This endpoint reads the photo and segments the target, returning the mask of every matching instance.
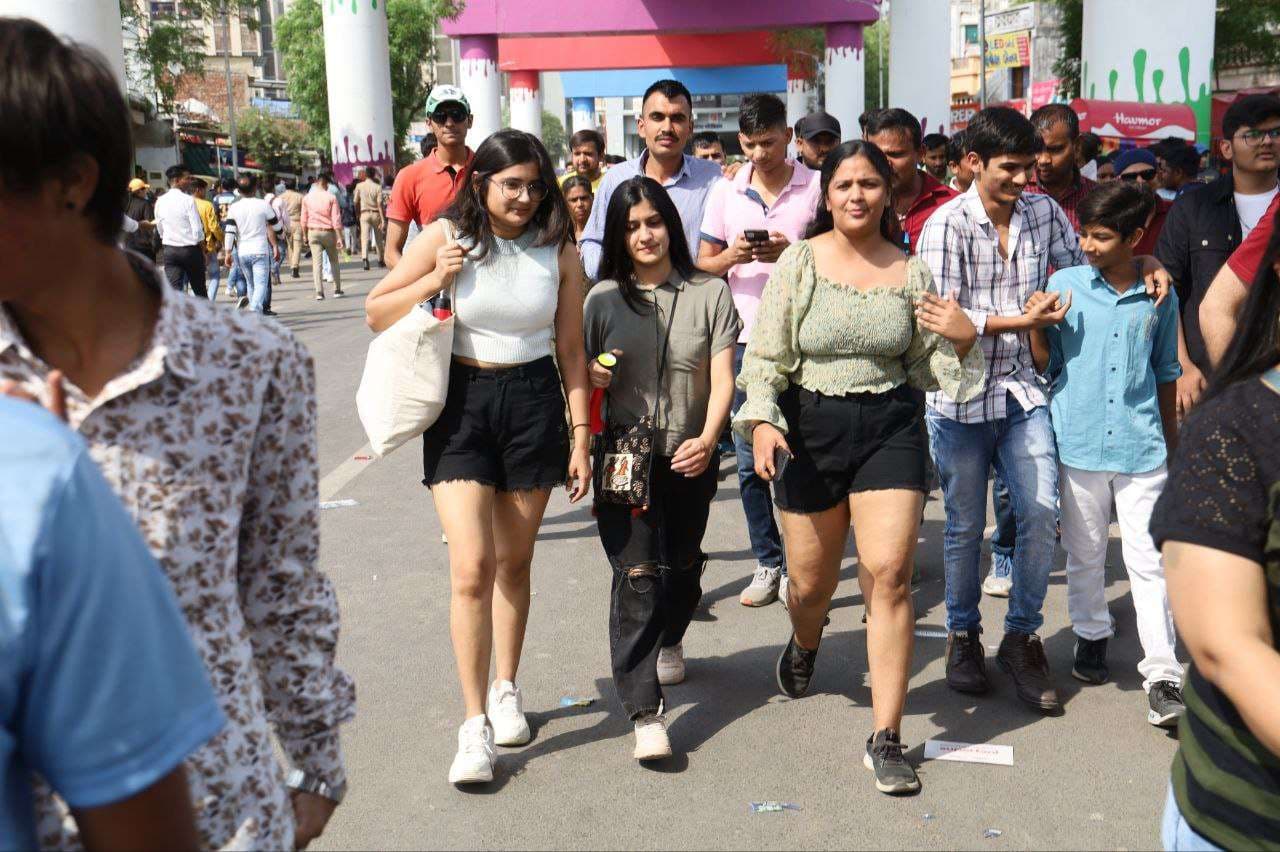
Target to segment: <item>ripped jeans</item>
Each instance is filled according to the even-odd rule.
[[[656,671],[659,649],[680,644],[701,596],[701,575],[706,559],[701,546],[717,484],[718,454],[714,453],[706,471],[692,479],[670,470],[670,457],[654,457],[649,510],[637,516],[629,507],[597,502],[595,509],[600,538],[613,571],[609,624],[611,657],[614,680],[624,711],[633,720],[659,711],[663,698]]]

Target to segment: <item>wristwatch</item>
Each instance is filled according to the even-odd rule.
[[[286,785],[292,790],[314,794],[328,799],[337,804],[341,803],[347,791],[347,786],[346,782],[333,786],[300,769],[292,769],[286,777]]]

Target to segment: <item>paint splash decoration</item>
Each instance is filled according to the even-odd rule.
[[[1161,90],[1167,75],[1163,68],[1148,68],[1149,55],[1146,49],[1136,49],[1132,58],[1135,91],[1139,103],[1148,103],[1146,85],[1147,73],[1150,69],[1153,103],[1184,103],[1191,108],[1196,117],[1197,141],[1207,145],[1211,136],[1211,114],[1212,96],[1206,84],[1201,83],[1193,97],[1190,81],[1191,55],[1189,46],[1183,46],[1178,53],[1179,75],[1183,96],[1180,101],[1175,97],[1165,102]],[[1090,78],[1090,69],[1087,63],[1082,63],[1081,92],[1087,91],[1089,99],[1096,98],[1096,82]],[[1119,80],[1119,71],[1113,68],[1108,72],[1109,100],[1116,100],[1116,90]],[[1214,63],[1211,55],[1208,62],[1208,79],[1213,79]]]

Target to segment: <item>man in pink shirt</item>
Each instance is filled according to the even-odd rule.
[[[326,176],[322,174],[316,180],[303,200],[301,222],[303,239],[310,247],[312,254],[312,274],[317,300],[323,300],[325,296],[323,286],[321,252],[328,256],[334,279],[334,297],[343,297],[338,253],[345,248],[342,238],[341,211],[337,200],[329,190],[329,183]]]
[[[739,142],[750,161],[732,178],[719,181],[708,194],[701,227],[698,267],[728,280],[743,326],[736,351],[735,370],[739,370],[765,285],[780,254],[792,242],[800,240],[815,215],[821,192],[819,174],[801,163],[788,160],[786,153],[793,132],[787,124],[785,104],[774,95],[747,96],[741,102]],[[786,573],[783,547],[774,517],[769,484],[755,475],[751,444],[734,437],[740,492],[753,552],[759,564],[751,583],[741,594],[740,603],[747,606],[765,606],[779,596],[785,602]],[[734,403],[735,412],[745,399],[739,390]]]

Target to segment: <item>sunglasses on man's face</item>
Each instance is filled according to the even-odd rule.
[[[430,116],[435,123],[440,125],[444,125],[450,120],[461,125],[468,118],[469,114],[466,109],[459,105],[439,106]]]
[[[1122,180],[1129,181],[1133,181],[1139,179],[1150,182],[1155,179],[1157,172],[1156,168],[1148,168],[1135,172],[1127,172],[1119,176]]]

